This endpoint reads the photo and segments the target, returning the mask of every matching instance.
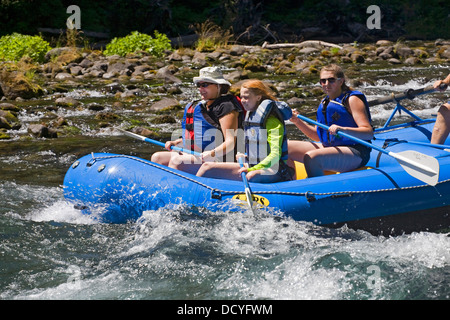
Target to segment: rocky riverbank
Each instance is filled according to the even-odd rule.
[[[53,49],[46,54],[46,63],[36,64],[26,58],[17,63],[5,62],[0,65],[1,100],[0,105],[0,139],[54,138],[71,135],[78,135],[87,125],[90,131],[126,124],[127,129],[133,129],[143,135],[159,137],[158,127],[180,121],[184,104],[197,97],[191,85],[192,78],[198,74],[198,69],[211,65],[223,66],[226,77],[234,85],[232,89],[236,94],[241,80],[254,77],[267,80],[280,98],[286,101],[293,107],[301,107],[309,99],[316,99],[323,94],[316,84],[320,67],[329,63],[338,63],[344,67],[353,86],[375,81],[364,76],[364,70],[400,65],[416,66],[421,65],[430,66],[450,63],[450,41],[440,40],[429,42],[394,42],[382,40],[372,44],[344,44],[338,45],[317,41],[307,41],[303,43],[255,46],[244,46],[236,45],[209,52],[200,52],[186,47],[167,52],[163,58],[156,58],[140,52],[124,57],[116,56],[104,56],[101,52],[69,47]]]

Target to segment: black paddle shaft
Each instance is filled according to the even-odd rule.
[[[395,102],[405,99],[412,99],[417,96],[433,92],[437,89],[432,86],[431,86],[423,88],[414,90],[415,89],[409,89],[404,92],[405,93],[394,94],[371,101],[368,102],[369,106],[373,106],[381,104],[383,104],[396,101]],[[443,84],[441,84],[439,88],[444,91],[447,87],[447,85]]]

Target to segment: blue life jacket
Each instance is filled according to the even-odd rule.
[[[344,127],[358,127],[353,117],[347,109],[346,104],[348,105],[348,101],[349,97],[354,95],[360,98],[364,103],[369,120],[371,122],[370,112],[368,103],[364,94],[358,91],[346,91],[334,100],[330,100],[328,96],[322,100],[317,111],[317,121],[328,126],[335,124]],[[321,142],[325,147],[334,146],[355,145],[354,141],[338,135],[332,135],[328,131],[318,127],[317,132]]]
[[[270,154],[270,146],[267,138],[266,121],[270,115],[274,115],[280,120],[284,127],[284,132],[282,144],[282,153],[280,161],[287,160],[288,156],[286,127],[283,121],[290,119],[292,115],[292,109],[284,102],[268,100],[262,101],[256,110],[251,112],[247,112],[244,124],[244,132],[246,153],[248,157],[248,161],[250,168],[260,162]]]
[[[206,101],[201,101],[197,103],[193,102],[186,105],[182,122],[182,128],[183,132],[182,136],[183,140],[183,148],[199,152],[208,151],[213,149],[224,142],[224,136],[221,129],[219,120],[211,118],[206,111]],[[238,107],[238,109],[243,110],[240,100],[235,96],[231,95],[228,95],[217,98],[225,101],[229,100]],[[242,117],[242,111],[239,116]]]

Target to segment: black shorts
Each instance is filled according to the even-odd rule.
[[[361,158],[361,162],[359,166],[360,167],[362,167],[366,165],[370,159],[370,155],[372,150],[371,148],[360,144],[357,144],[353,145],[349,145],[345,147],[347,147],[351,150],[354,155],[359,157]]]
[[[276,174],[279,180],[278,181],[278,182],[285,181],[292,181],[295,174],[295,169],[288,166],[285,161],[281,160],[279,163],[279,169],[277,173]]]

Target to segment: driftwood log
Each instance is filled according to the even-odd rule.
[[[287,43],[269,44],[266,42],[263,43],[262,48],[271,49],[291,48],[294,47],[302,48],[309,47],[319,48],[324,47],[332,47],[340,49],[342,49],[342,47],[338,45],[331,43],[318,40],[309,40],[298,43]]]

